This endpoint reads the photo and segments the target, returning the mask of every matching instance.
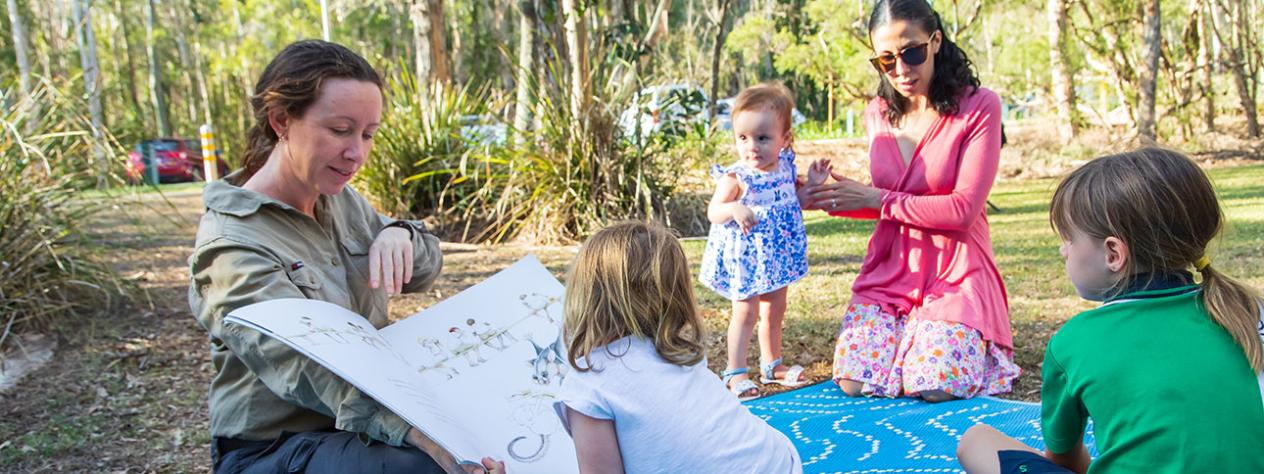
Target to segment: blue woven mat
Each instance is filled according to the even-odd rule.
[[[802,459],[805,473],[883,473],[916,472],[926,473],[963,472],[955,457],[956,440],[970,427],[981,422],[1038,449],[1044,449],[1039,424],[1040,404],[985,397],[933,404],[916,399],[854,398],[845,396],[835,384],[827,381],[799,389],[745,402],[750,411],[787,435],[794,443]],[[1085,439],[1093,453],[1091,424]]]

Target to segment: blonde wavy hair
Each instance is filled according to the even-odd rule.
[[[565,330],[570,365],[580,372],[590,370],[586,359],[596,350],[624,337],[637,336],[652,340],[658,354],[671,363],[686,366],[700,362],[705,356],[704,325],[698,312],[687,259],[675,236],[661,224],[627,221],[614,224],[597,232],[584,243],[568,272],[564,305]],[[585,358],[585,365],[577,363]]]
[[[1098,158],[1070,173],[1058,186],[1053,195],[1050,213],[1051,224],[1063,239],[1069,239],[1070,229],[1077,229],[1098,240],[1113,236],[1126,243],[1130,254],[1121,273],[1128,275],[1159,270],[1179,270],[1192,267],[1201,274],[1202,302],[1211,319],[1227,331],[1241,348],[1254,372],[1264,371],[1264,352],[1257,329],[1261,319],[1261,294],[1216,269],[1206,260],[1199,269],[1198,262],[1206,255],[1208,243],[1220,233],[1225,219],[1209,178],[1191,159],[1176,151],[1151,147]],[[1110,291],[1117,295],[1127,282],[1123,279]]]

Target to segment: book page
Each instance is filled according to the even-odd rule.
[[[444,433],[444,437],[431,436],[436,443],[453,453],[477,452],[479,448],[448,415],[457,408],[440,406],[435,395],[427,390],[427,385],[419,381],[416,368],[397,352],[365,318],[340,306],[319,300],[301,299],[278,299],[254,304],[238,309],[225,318],[226,323],[243,324],[285,343],[336,374],[416,427],[435,429]]]
[[[417,314],[382,329],[381,334],[414,370],[425,391],[453,423],[419,427],[436,439],[459,435],[454,429],[472,438],[479,451],[453,453],[471,461],[488,455],[506,462],[508,473],[565,473],[578,471],[574,447],[552,408],[558,389],[569,368],[561,330],[563,286],[534,256],[528,256],[488,279]]]

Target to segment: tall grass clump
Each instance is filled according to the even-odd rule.
[[[571,86],[562,60],[551,60],[541,75],[522,78],[531,81],[536,115],[534,130],[513,132],[527,138],[508,151],[510,165],[500,197],[490,215],[493,219],[488,235],[495,241],[515,237],[538,242],[568,242],[580,239],[612,221],[624,219],[652,219],[676,226],[675,198],[680,184],[696,170],[698,164],[684,156],[672,156],[677,137],[656,134],[647,140],[633,139],[634,133],[622,130],[617,119],[620,112],[633,105],[634,94],[642,85],[635,81],[622,80],[618,73],[628,69],[627,62],[618,57],[619,50],[611,46],[620,40],[615,36],[597,35],[599,39],[589,51],[593,59],[586,89],[591,92],[585,107],[577,117],[569,102]]]
[[[426,101],[419,100],[419,85],[404,67],[387,84],[387,104],[382,127],[375,140],[374,158],[361,170],[359,185],[388,213],[431,218],[450,239],[494,243],[517,239],[535,242],[573,242],[617,219],[654,219],[693,234],[705,226],[705,200],[682,190],[697,182],[717,153],[715,138],[702,127],[679,134],[659,134],[638,140],[618,126],[617,115],[633,104],[635,92],[645,85],[627,78],[635,58],[621,58],[622,50],[611,46],[622,41],[616,35],[599,34],[590,51],[592,59],[585,106],[577,112],[571,105],[571,84],[564,55],[549,44],[541,70],[518,71],[518,80],[530,82],[533,121],[529,130],[511,130],[512,142],[485,144],[462,134],[462,116],[485,115],[496,109],[484,92],[432,84]]]
[[[101,208],[103,203],[76,199],[77,190],[96,184],[103,176],[90,164],[95,150],[107,150],[102,156],[118,156],[118,147],[107,139],[93,137],[90,124],[83,114],[88,109],[79,99],[61,93],[56,86],[44,83],[24,101],[0,101],[0,179],[0,343],[0,349],[11,334],[26,330],[46,330],[57,326],[77,314],[84,314],[111,307],[125,292],[120,281],[109,267],[97,258],[99,247],[85,235],[86,220]],[[39,113],[29,113],[31,102],[39,104]]]
[[[448,237],[459,240],[470,240],[471,228],[477,228],[494,181],[504,162],[496,157],[494,146],[481,144],[462,136],[462,117],[483,115],[487,109],[485,93],[441,84],[429,85],[425,104],[420,99],[420,86],[408,68],[400,68],[400,72],[388,80],[383,125],[375,137],[374,155],[356,176],[361,188],[387,212],[395,215],[427,218]]]

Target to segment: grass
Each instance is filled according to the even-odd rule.
[[[101,190],[94,189],[81,191],[78,195],[79,198],[86,199],[123,196],[130,195],[139,195],[162,194],[167,195],[191,191],[201,192],[206,183],[202,181],[190,181],[192,182],[174,183],[170,183],[155,185],[138,185],[122,187],[109,188]]]
[[[989,215],[994,252],[1008,291],[1017,362],[1025,369],[1011,397],[1032,400],[1038,399],[1039,367],[1047,340],[1066,319],[1095,305],[1079,298],[1064,275],[1063,263],[1057,249],[1061,242],[1048,225],[1048,203],[1057,180],[1043,179],[1035,180],[1008,180],[997,182],[990,199],[1003,210]],[[828,378],[833,345],[842,310],[851,298],[850,289],[861,264],[875,222],[833,218],[816,211],[805,214],[809,245],[809,275],[789,288],[784,348],[786,361],[804,365],[816,381]],[[1264,199],[1264,164],[1209,170],[1230,225],[1214,245],[1211,254],[1213,265],[1259,289],[1264,285]],[[724,332],[728,322],[729,302],[698,283],[695,287],[711,332],[710,368],[720,371],[724,362]],[[705,240],[691,239],[683,244],[696,268],[705,245]],[[757,365],[758,349],[752,346],[750,362]]]

